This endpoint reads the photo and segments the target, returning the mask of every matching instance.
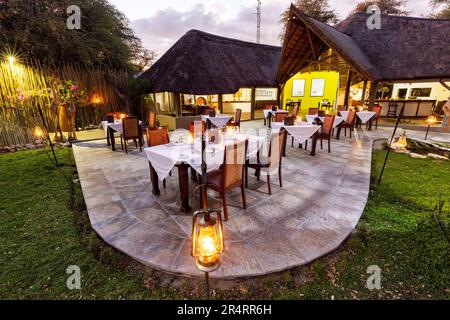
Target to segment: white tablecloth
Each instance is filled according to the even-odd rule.
[[[177,164],[183,162],[191,166],[200,174],[202,161],[201,152],[201,144],[200,140],[191,145],[182,144],[180,145],[163,145],[149,148],[145,148],[146,155],[152,166],[155,170],[160,180],[162,181],[167,178],[169,174]],[[263,145],[266,139],[263,137],[240,134],[236,134],[232,137],[228,137],[220,144],[208,144],[206,151],[207,172],[218,169],[223,163],[224,157],[225,146],[234,142],[249,139],[248,152],[248,159],[256,157],[258,151]]]
[[[263,110],[265,119],[268,119],[269,115],[272,115],[272,117],[275,117],[275,113],[286,113],[288,114],[289,112],[285,110],[271,111],[273,110]]]
[[[118,133],[123,134],[123,126],[121,121],[117,121],[114,123],[109,123],[106,121],[102,121],[102,126],[105,131],[106,135],[107,133],[108,127],[110,127],[115,131]],[[139,125],[142,125],[143,122],[141,121],[139,121]]]
[[[307,118],[307,122],[308,124],[312,124],[314,121],[314,119],[318,117],[323,123],[325,119],[325,117],[320,117],[312,115],[307,115],[306,118]],[[336,116],[334,121],[333,128],[335,128],[343,122],[345,121],[344,117],[338,116]]]
[[[376,112],[367,111],[363,111],[361,112],[357,112],[357,113],[358,118],[363,122],[361,123],[366,123],[373,118],[376,114]],[[347,119],[349,112],[347,111],[342,111],[340,112],[344,119]]]
[[[284,123],[278,122],[280,123],[272,123],[272,129],[273,131],[277,131],[281,129],[281,128],[285,128],[289,134],[293,136],[298,142],[303,143],[314,135],[321,127],[319,126],[306,124],[297,122],[294,126],[285,126]]]
[[[222,128],[226,127],[227,124],[231,118],[231,116],[225,115],[217,115],[216,117],[212,117],[205,115],[203,116],[202,117],[202,121],[207,122],[205,121],[210,120],[212,124],[218,128]]]

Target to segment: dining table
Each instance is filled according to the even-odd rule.
[[[102,127],[103,127],[107,135],[107,143],[108,147],[111,146],[112,151],[116,151],[115,142],[115,134],[118,133],[123,136],[123,125],[122,121],[116,121],[113,123],[108,123],[107,121],[103,121],[102,123]],[[139,120],[139,133],[141,146],[143,144],[142,137],[143,130],[142,126],[143,122]]]
[[[375,117],[376,113],[377,112],[371,111],[359,111],[361,112],[357,112],[356,114],[361,123],[366,124],[368,121],[369,123],[369,130],[371,130],[372,126],[372,119]],[[343,118],[344,116],[344,119],[347,119],[349,112],[350,111],[341,111],[340,113]]]
[[[276,113],[280,113],[289,114],[289,111],[285,110],[279,109],[275,111],[270,109],[265,109],[267,110],[263,110],[264,116],[265,121],[268,121],[269,128],[271,128],[272,120],[273,119],[275,118]]]
[[[283,128],[295,139],[300,142],[299,143],[300,148],[307,140],[312,139],[312,148],[311,155],[314,156],[316,155],[316,149],[319,131],[321,128],[320,126],[316,125],[309,124],[304,122],[297,121],[292,125],[287,125],[282,122],[276,122],[272,123],[272,131],[277,131]],[[284,146],[283,155],[286,156],[286,140]]]
[[[322,124],[325,120],[325,117],[320,117],[317,115],[307,115],[306,117],[308,125],[309,124],[313,124],[314,120],[317,118],[319,118],[322,122]],[[341,116],[335,116],[335,119],[333,125],[333,129],[334,129],[344,122],[346,118],[345,118]]]
[[[217,115],[214,117],[212,117],[208,115],[203,115],[202,117],[202,121],[208,124],[210,123],[211,124],[219,129],[225,128],[231,119],[231,116],[227,115]]]
[[[144,150],[149,161],[150,175],[152,186],[152,193],[157,196],[160,195],[159,181],[163,181],[171,174],[169,173],[177,166],[181,204],[181,212],[191,212],[189,185],[189,168],[192,168],[198,175],[202,175],[202,142],[200,137],[191,143],[185,143],[177,141],[173,141],[169,144],[146,148]],[[224,159],[225,149],[227,145],[231,145],[237,142],[248,140],[247,160],[255,158],[266,140],[266,137],[237,133],[229,134],[225,133],[218,139],[217,143],[207,143],[205,153],[205,158],[207,165],[207,173],[217,169],[222,166]],[[208,136],[205,141],[209,141]]]

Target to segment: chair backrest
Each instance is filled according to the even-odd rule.
[[[339,107],[338,105],[338,112],[342,111],[346,111],[347,110],[346,106],[344,106],[340,105]]]
[[[107,122],[109,123],[113,123],[115,122],[115,118],[114,115],[107,115]]]
[[[265,108],[267,110],[272,110],[273,105],[266,105]]]
[[[354,126],[356,121],[356,111],[349,111],[346,121],[346,124]]]
[[[191,122],[189,125],[189,130],[191,134],[194,139],[200,136],[206,132],[206,123],[202,121],[194,121],[196,122]]]
[[[295,105],[294,109],[293,107],[292,116],[295,118],[297,118],[299,110],[299,105],[297,105],[299,104]]]
[[[319,109],[317,108],[310,108],[309,111],[309,115],[317,115],[319,111]]]
[[[284,120],[288,115],[288,113],[280,112],[276,112],[275,115],[275,120],[273,121],[278,122],[283,122]]]
[[[168,144],[170,141],[169,136],[169,132],[167,128],[150,128],[148,129],[147,130],[147,142],[149,147],[154,147],[156,146]]]
[[[381,116],[382,106],[376,105],[378,106],[374,106],[373,109],[373,111],[376,112],[376,118],[379,118]]]
[[[281,129],[280,131],[273,134],[272,134],[270,143],[269,152],[270,164],[270,168],[278,168],[281,164],[282,159],[283,155],[284,144],[285,144],[287,132],[285,129]]]
[[[122,120],[123,130],[123,135],[125,139],[135,139],[139,138],[139,121],[137,117],[127,117]]]
[[[242,115],[242,110],[240,109],[236,109],[235,119],[235,123],[239,125],[241,121]]]
[[[246,140],[225,146],[225,150],[223,168],[223,175],[224,187],[228,188],[240,185],[244,177],[246,157],[248,144],[248,140]]]
[[[209,112],[209,117],[216,117],[216,110],[214,109],[210,109]]]
[[[149,117],[149,127],[152,128],[156,128],[156,118],[157,114],[154,112],[150,112]]]
[[[331,135],[332,133],[334,123],[335,119],[335,116],[325,116],[324,122],[322,126],[321,132],[324,134]]]

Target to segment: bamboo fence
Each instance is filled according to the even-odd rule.
[[[78,106],[75,123],[78,130],[96,127],[106,118],[106,113],[111,111],[120,112],[129,112],[126,108],[124,103],[117,92],[119,87],[122,92],[127,92],[130,76],[127,72],[110,69],[103,69],[70,65],[52,66],[43,66],[37,61],[22,63],[6,61],[0,61],[0,147],[22,145],[33,143],[33,129],[37,126],[44,127],[38,112],[39,105],[43,111],[45,119],[51,132],[56,131],[58,114],[51,108],[52,102],[51,88],[53,81],[59,83],[70,80],[87,93],[87,104]],[[31,96],[22,103],[13,102],[7,97],[18,96],[18,89]]]

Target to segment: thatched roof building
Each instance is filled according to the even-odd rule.
[[[276,77],[281,51],[280,47],[252,43],[218,36],[195,30],[191,30],[178,41],[148,70],[140,77],[149,80],[150,85],[148,92],[171,92],[202,95],[223,94],[232,94],[244,87],[277,87]]]
[[[290,17],[284,42],[280,66],[277,79],[281,84],[291,77],[311,65],[318,62],[325,63],[328,58],[327,52],[330,48],[335,52],[358,73],[358,80],[369,80],[374,82],[387,81],[429,80],[439,80],[450,79],[450,43],[447,38],[450,33],[450,20],[444,20],[391,16],[381,16],[381,29],[370,30],[367,25],[369,15],[364,13],[358,13],[351,16],[334,28],[318,21],[302,13],[295,6],[291,6]]]

